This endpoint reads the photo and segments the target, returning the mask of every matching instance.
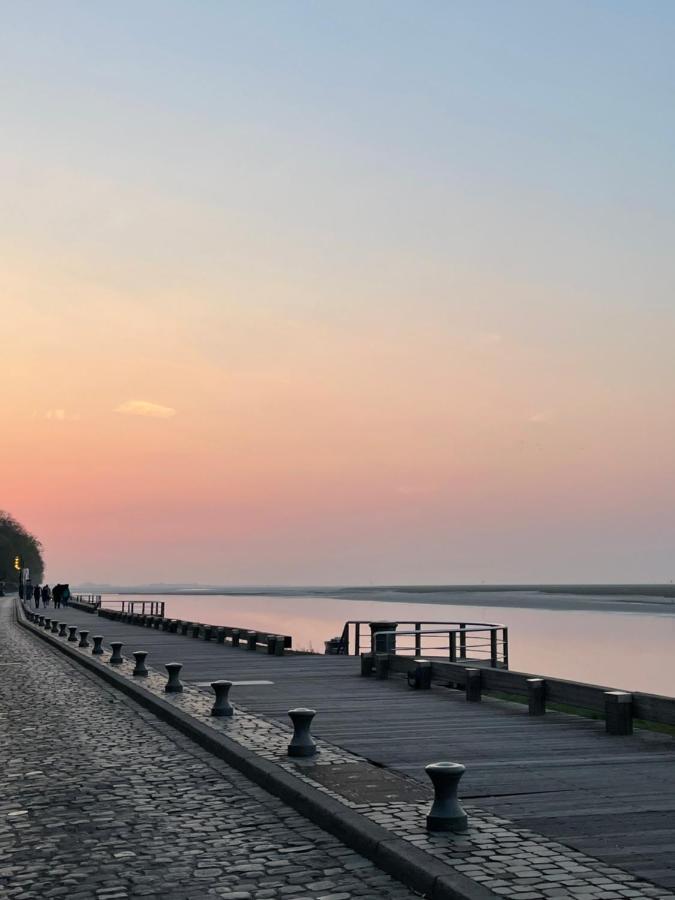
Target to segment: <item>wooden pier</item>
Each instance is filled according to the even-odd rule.
[[[482,703],[466,703],[464,693],[434,684],[430,691],[412,691],[402,676],[383,680],[361,677],[357,657],[290,654],[280,657],[106,619],[80,610],[46,610],[46,614],[105,637],[105,643],[122,640],[124,656],[141,649],[149,651],[148,664],[158,669],[171,660],[183,663],[182,678],[199,684],[222,678],[235,682],[229,699],[265,717],[287,721],[287,710],[297,705],[316,708],[315,734],[378,763],[426,782],[423,765],[443,758],[467,765],[461,795],[474,804],[659,885],[675,890],[675,740],[669,735],[639,729],[631,736],[606,735],[604,722],[549,711],[545,717],[528,717],[526,706],[484,696]]]

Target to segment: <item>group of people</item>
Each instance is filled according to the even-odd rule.
[[[28,599],[32,598],[36,608],[39,608],[41,601],[44,608],[48,608],[52,601],[55,609],[67,606],[70,598],[69,584],[57,584],[52,588],[47,584],[42,586],[38,585],[33,586],[29,581],[24,587],[24,597]]]

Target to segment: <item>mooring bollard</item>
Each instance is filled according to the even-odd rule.
[[[413,665],[412,669],[407,672],[407,681],[409,686],[414,689],[430,689],[431,685],[431,661],[418,658],[412,659]]]
[[[187,636],[192,623],[191,623],[187,621],[183,621],[181,624],[181,629],[180,627],[181,634]]]
[[[60,637],[66,637],[66,632],[67,624],[62,622],[57,624],[59,628],[58,635]]]
[[[108,661],[113,666],[122,664],[124,660],[121,654],[122,642],[111,642],[110,647],[111,645],[112,652],[111,656]]]
[[[620,691],[608,691],[604,693],[605,703],[605,710],[606,732],[613,735],[631,735],[633,732],[632,693]]]
[[[142,677],[148,675],[148,670],[145,665],[145,662],[148,652],[142,650],[133,652],[133,656],[135,661],[135,665],[132,674],[133,676]]]
[[[257,632],[253,631],[249,631],[247,634],[247,650],[255,652],[257,644]]]
[[[230,690],[232,686],[232,682],[225,680],[218,680],[211,683],[211,686],[215,693],[215,701],[211,711],[211,716],[220,717],[232,716],[234,712],[233,706],[229,703],[228,696]]]
[[[38,626],[41,627],[43,626],[44,622],[44,616],[42,615],[38,615]]]
[[[478,668],[465,668],[465,694],[467,702],[481,702],[481,670]]]
[[[463,832],[467,830],[467,816],[457,797],[458,784],[465,771],[464,765],[448,762],[438,762],[426,766],[425,771],[431,780],[434,790],[434,800],[430,811],[426,818],[427,831],[437,831]]]
[[[158,631],[161,627],[163,620],[160,616],[155,619],[154,628]]]
[[[182,667],[182,663],[167,663],[165,667],[168,673],[168,680],[164,688],[165,692],[176,693],[183,691],[183,686],[179,677]]]
[[[92,655],[102,655],[103,653],[102,643],[104,636],[102,635],[94,635],[92,638],[93,642]]]
[[[373,670],[373,654],[369,652],[360,654],[361,670],[361,677],[371,677]]]
[[[276,636],[272,634],[267,634],[266,638],[267,655],[274,655],[275,649]]]
[[[170,626],[169,629],[169,633],[176,634],[178,628],[178,624],[177,620],[171,620]]]
[[[316,744],[310,733],[311,723],[317,711],[306,708],[297,708],[288,711],[288,714],[293,724],[294,732],[292,739],[288,747],[288,755],[294,757],[308,757],[314,755],[317,751]]]
[[[278,636],[278,634],[275,638],[275,642],[274,655],[283,657],[285,648],[285,641],[283,636]]]
[[[192,627],[192,637],[196,639],[200,638],[200,629],[201,627],[199,623],[194,623]]]
[[[528,711],[530,716],[544,716],[546,711],[545,704],[545,680],[541,678],[527,678],[528,694]]]
[[[204,632],[203,637],[205,641],[211,641],[213,634],[213,628],[209,625],[204,626]]]
[[[45,630],[49,630],[51,625],[51,618],[47,617],[45,617],[43,626]]]
[[[165,618],[162,622],[161,627],[162,631],[167,632],[169,631],[170,627],[170,620],[166,619]]]
[[[375,656],[375,678],[381,680],[386,680],[389,676],[389,653],[377,653]]]
[[[56,620],[52,620],[51,625],[51,629],[52,633],[57,633],[58,631],[59,624]]]
[[[232,629],[232,635],[231,637],[232,647],[240,647],[240,630],[235,628],[236,629]]]
[[[69,634],[68,638],[68,642],[77,642],[77,638],[76,634],[77,630],[77,626],[67,626]]]
[[[224,644],[225,640],[225,627],[217,627],[216,630],[216,642],[219,644]]]
[[[79,631],[80,639],[77,647],[84,648],[88,648],[90,645],[88,639],[89,631]]]

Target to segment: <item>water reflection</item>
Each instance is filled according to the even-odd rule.
[[[294,648],[323,652],[324,640],[340,634],[346,619],[434,620],[499,622],[509,627],[511,669],[578,680],[628,690],[637,690],[675,696],[675,662],[672,651],[675,634],[675,616],[637,613],[570,611],[442,604],[345,600],[326,597],[250,596],[208,596],[144,595],[136,598],[165,600],[167,616],[217,625],[227,625],[292,634]]]

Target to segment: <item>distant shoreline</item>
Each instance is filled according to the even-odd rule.
[[[300,597],[369,602],[424,603],[437,605],[516,608],[558,611],[581,611],[675,615],[675,585],[593,585],[443,585],[352,587],[275,587],[207,587],[164,585],[148,585],[135,587],[101,586],[76,588],[74,592],[146,596],[160,595],[181,597],[200,596]]]

